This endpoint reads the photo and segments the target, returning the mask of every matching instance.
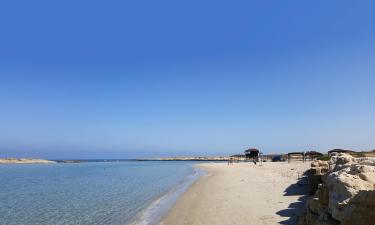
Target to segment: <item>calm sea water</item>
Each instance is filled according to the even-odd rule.
[[[91,163],[69,164],[48,164],[10,165],[0,165],[0,225],[6,225],[114,225],[137,224],[155,224],[179,196],[200,174],[189,162],[93,162]]]

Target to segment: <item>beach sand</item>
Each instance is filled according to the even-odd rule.
[[[253,225],[284,224],[290,225],[297,223],[298,216],[303,210],[305,205],[307,190],[307,182],[301,179],[302,185],[297,184],[298,179],[310,166],[310,162],[294,162],[290,163],[282,162],[267,162],[261,166],[248,163],[236,163],[228,166],[226,163],[207,163],[199,164],[198,167],[208,172],[207,175],[201,178],[192,185],[181,197],[160,224],[167,225]]]

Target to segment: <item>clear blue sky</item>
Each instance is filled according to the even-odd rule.
[[[186,155],[225,155],[241,152],[248,147],[257,147],[267,153],[314,149],[324,151],[338,147],[358,150],[375,148],[375,26],[374,1],[317,0],[311,1],[282,1],[278,0],[256,1],[174,1],[92,1],[39,1],[15,0],[0,2],[0,157],[23,156],[54,158],[129,158],[147,156]]]

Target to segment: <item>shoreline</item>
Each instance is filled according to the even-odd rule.
[[[137,216],[128,224],[131,225],[158,225],[173,207],[182,195],[196,182],[203,176],[207,173],[196,165],[198,164],[193,164],[190,166],[194,169],[194,173],[189,175],[181,182],[177,184],[170,190],[152,201],[149,205],[139,212]]]
[[[180,197],[174,205],[162,219],[160,225],[185,225],[212,224],[231,225],[235,224],[240,225],[251,225],[292,224],[297,223],[299,213],[304,209],[304,205],[307,198],[307,185],[298,185],[297,183],[302,175],[309,167],[311,163],[294,162],[290,163],[280,162],[265,163],[261,166],[248,163],[236,163],[228,166],[227,163],[203,163],[195,165],[207,172],[206,176],[202,176],[191,185]]]

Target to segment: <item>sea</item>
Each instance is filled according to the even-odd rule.
[[[173,205],[181,194],[198,178],[204,173],[196,168],[193,162],[141,161],[90,161],[92,162],[45,164],[6,164],[0,165],[0,225],[142,225],[152,225],[157,224]]]

